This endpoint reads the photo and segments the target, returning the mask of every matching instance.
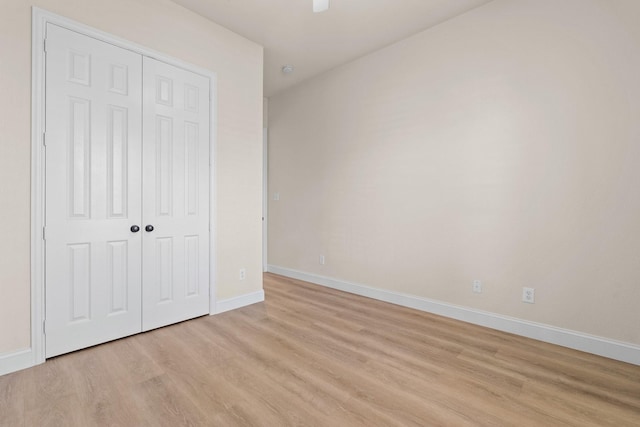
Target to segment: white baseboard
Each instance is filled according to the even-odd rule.
[[[217,301],[215,305],[215,309],[213,314],[218,314],[246,306],[264,301],[264,290],[254,292],[234,297],[223,300]]]
[[[31,367],[35,365],[34,356],[31,348],[8,353],[0,354],[0,376]]]
[[[379,300],[443,316],[502,331],[590,353],[633,364],[640,365],[640,346],[634,344],[617,341],[584,333],[474,309],[420,297],[374,288],[367,286],[294,270],[269,264],[268,272],[300,280]]]

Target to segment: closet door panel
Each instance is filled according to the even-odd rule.
[[[133,233],[130,228],[141,221],[141,142],[142,56],[52,24],[48,24],[46,62],[46,209],[45,220],[46,358],[136,333],[141,331],[141,233]]]
[[[143,331],[199,316],[209,313],[209,86],[209,80],[200,75],[145,57],[143,67],[144,97],[143,122],[144,131],[143,146],[143,222],[145,226],[143,245]]]

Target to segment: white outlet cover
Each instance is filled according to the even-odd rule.
[[[473,292],[478,293],[482,293],[482,282],[479,280],[473,280],[472,284],[472,288]]]
[[[328,10],[330,6],[330,0],[313,0],[313,12],[316,13],[322,12]]]
[[[535,302],[535,290],[536,289],[532,288],[523,287],[522,296],[522,301],[526,303],[534,304]]]

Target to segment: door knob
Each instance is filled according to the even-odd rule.
[[[131,232],[135,233],[139,231],[140,229],[140,227],[136,225],[134,225],[130,227]]]
[[[153,225],[147,225],[145,228],[146,231],[148,232],[152,232],[154,229]]]

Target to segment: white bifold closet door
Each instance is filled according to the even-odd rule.
[[[45,258],[46,356],[50,357],[209,313],[209,82],[207,78],[145,57],[137,53],[49,24],[47,28],[46,79],[46,167]]]

